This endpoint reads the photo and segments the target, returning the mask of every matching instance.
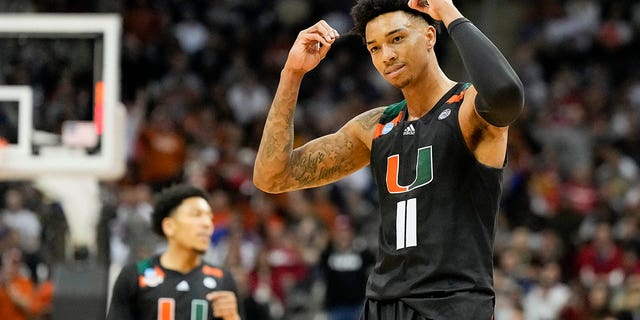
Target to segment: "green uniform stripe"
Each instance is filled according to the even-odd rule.
[[[206,300],[197,299],[193,299],[195,300],[192,300],[191,313],[191,320],[205,320],[207,319],[208,309],[208,304]]]

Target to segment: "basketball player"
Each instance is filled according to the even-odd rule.
[[[520,114],[524,102],[522,83],[505,58],[486,36],[459,12],[450,0],[429,0],[421,4],[415,0],[359,0],[351,12],[355,24],[354,31],[362,36],[375,68],[390,83],[402,91],[404,99],[398,103],[364,112],[349,121],[335,133],[315,139],[293,150],[293,115],[301,82],[305,74],[316,67],[340,35],[323,20],[300,32],[290,51],[282,71],[278,88],[268,115],[254,170],[254,183],[264,192],[277,193],[329,184],[369,164],[378,188],[381,219],[378,258],[367,284],[367,298],[361,319],[492,319],[495,297],[492,285],[492,260],[494,232],[506,155],[508,127]],[[434,51],[437,23],[443,23],[458,50],[472,83],[460,83],[448,78],[440,68]]]
[[[203,191],[186,185],[177,185],[164,190],[158,197],[152,217],[153,230],[167,239],[168,249],[159,256],[154,256],[123,268],[115,283],[107,320],[200,320],[213,319],[234,320],[241,319],[238,306],[235,281],[230,273],[226,270],[203,262],[202,257],[209,245],[211,236],[214,230],[211,208]]]

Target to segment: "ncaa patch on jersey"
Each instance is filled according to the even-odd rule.
[[[390,122],[386,124],[385,125],[382,130],[382,134],[386,134],[390,132],[393,129],[394,125],[392,122]]]
[[[139,281],[140,286],[143,287],[147,286],[150,287],[155,287],[164,282],[164,273],[154,268],[147,268],[142,276],[140,276]]]
[[[443,111],[442,111],[438,117],[439,120],[442,120],[448,117],[451,113],[451,109],[447,109]]]
[[[213,289],[217,287],[217,282],[214,278],[210,277],[205,277],[203,280],[203,284],[206,288],[211,289]]]

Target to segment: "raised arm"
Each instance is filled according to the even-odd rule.
[[[459,12],[450,0],[428,0],[428,6],[421,0],[409,0],[409,6],[414,9],[429,14],[432,18],[442,21],[446,27],[459,52],[465,67],[477,92],[475,100],[475,110],[485,121],[494,126],[501,127],[507,126],[513,122],[521,112],[524,101],[524,95],[523,86],[519,78],[499,49],[477,28]]]
[[[277,193],[319,186],[328,184],[348,175],[367,165],[370,157],[370,142],[376,125],[384,109],[380,108],[371,110],[359,115],[351,120],[335,133],[317,138],[294,150],[292,146],[293,134],[292,111],[277,114],[277,95],[268,117],[254,168],[254,184],[261,190],[271,193]]]
[[[377,118],[372,120],[373,111],[367,112],[351,120],[336,133],[318,138],[294,150],[293,146],[294,130],[293,118],[300,87],[304,74],[316,67],[325,56],[339,34],[325,22],[321,21],[311,27],[300,32],[290,51],[281,75],[279,84],[265,124],[264,130],[254,166],[254,184],[261,190],[271,193],[277,193],[329,184],[357,170],[369,163],[369,148],[368,144],[373,128],[382,111],[377,111]]]

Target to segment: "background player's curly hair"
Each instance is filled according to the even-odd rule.
[[[155,206],[152,215],[152,225],[153,231],[162,236],[165,236],[162,227],[162,220],[170,215],[185,199],[193,197],[200,197],[208,201],[208,195],[203,191],[190,185],[183,184],[179,184],[167,188],[161,191],[161,192],[156,198]]]
[[[435,20],[429,15],[409,8],[407,4],[407,0],[359,0],[356,5],[351,8],[351,16],[354,22],[354,26],[352,33],[359,35],[364,41],[366,28],[367,23],[378,16],[389,12],[400,11],[404,11],[418,17],[422,18],[430,24],[436,27],[439,32],[440,21]]]

